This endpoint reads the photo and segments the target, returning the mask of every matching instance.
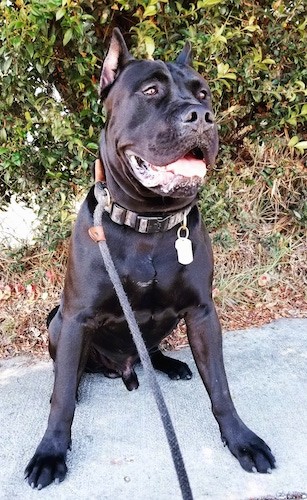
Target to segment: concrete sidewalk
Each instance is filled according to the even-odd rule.
[[[65,481],[59,485],[52,485],[41,491],[32,491],[23,478],[23,470],[34,451],[46,427],[53,376],[51,362],[34,363],[24,358],[0,362],[0,499],[89,500],[179,500],[181,496],[165,436],[154,402],[140,366],[138,373],[141,388],[129,394],[120,379],[111,380],[98,375],[86,375],[82,384],[73,426],[73,447],[68,456],[69,472]],[[242,419],[269,444],[276,457],[278,468],[270,475],[251,474],[244,472],[228,450],[222,446],[217,425],[211,413],[209,400],[200,380],[189,349],[172,353],[173,356],[188,362],[194,374],[191,381],[172,381],[160,373],[158,378],[174,423],[195,499],[241,500],[261,497],[296,498],[286,494],[295,493],[307,494],[307,319],[280,320],[260,328],[253,328],[245,331],[229,332],[224,335],[224,348],[226,368],[233,398]]]

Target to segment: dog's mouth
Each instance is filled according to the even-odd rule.
[[[169,164],[157,166],[136,155],[130,151],[126,152],[127,157],[132,170],[135,177],[140,181],[142,185],[148,188],[158,188],[164,194],[170,194],[176,191],[183,189],[187,192],[187,188],[196,189],[200,186],[206,174],[207,169],[204,152],[198,147],[187,152],[184,156]]]

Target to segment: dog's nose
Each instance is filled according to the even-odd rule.
[[[214,116],[212,112],[203,108],[202,106],[190,106],[182,113],[181,118],[183,123],[189,125],[189,124],[198,125],[201,123],[205,123],[211,126],[214,122]]]

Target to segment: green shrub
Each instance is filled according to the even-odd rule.
[[[85,0],[74,2],[70,0],[17,0],[13,2],[2,0],[0,4],[0,82],[1,90],[0,113],[0,191],[3,203],[8,201],[12,193],[30,202],[35,198],[42,208],[41,213],[49,232],[48,241],[52,242],[54,229],[56,238],[63,237],[69,229],[72,198],[90,183],[89,167],[97,153],[97,142],[104,119],[97,95],[97,85],[102,60],[106,50],[112,27],[119,26],[125,34],[133,54],[138,57],[152,56],[172,61],[187,39],[193,43],[195,68],[207,78],[211,88],[220,126],[221,143],[223,147],[219,170],[211,177],[203,203],[211,206],[210,223],[213,228],[228,221],[234,203],[227,200],[228,184],[233,184],[236,174],[234,164],[246,149],[245,139],[255,148],[274,149],[277,156],[290,153],[293,159],[302,157],[307,147],[306,126],[307,105],[306,100],[306,16],[304,0],[289,2],[280,0],[243,2],[238,0],[169,1],[146,0],[138,1],[117,0],[116,2]],[[268,173],[263,169],[258,174],[274,183],[277,170]],[[287,208],[301,215],[305,209],[297,204],[295,199],[295,204]],[[256,182],[257,171],[249,181]]]

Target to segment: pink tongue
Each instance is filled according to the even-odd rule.
[[[166,171],[170,171],[177,175],[180,175],[186,177],[191,177],[195,176],[203,178],[206,174],[206,166],[205,161],[199,160],[192,156],[187,156],[180,159],[175,162],[170,164],[165,167]]]

